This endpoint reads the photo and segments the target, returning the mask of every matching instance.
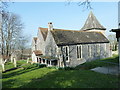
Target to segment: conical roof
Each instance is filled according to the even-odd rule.
[[[106,28],[105,27],[101,25],[92,12],[93,11],[91,11],[84,25],[81,29],[82,30],[88,30],[95,29],[102,30],[106,30]]]

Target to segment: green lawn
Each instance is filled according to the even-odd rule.
[[[88,70],[88,69],[69,70],[58,70],[58,69],[43,67],[45,68],[40,68],[33,65],[32,68],[25,69],[21,68],[11,71],[9,71],[5,73],[2,74],[3,79],[2,80],[3,84],[3,88],[118,88],[118,84],[119,80],[117,79],[120,77],[113,75],[109,75],[103,74]],[[97,59],[96,61],[89,62],[89,64],[94,66],[94,67],[97,66],[101,65],[103,66],[107,65],[100,62],[99,64]],[[110,60],[112,62],[117,62],[117,56],[115,56],[115,57],[107,59],[101,59],[104,60]],[[19,61],[19,65],[21,62],[21,65],[27,62],[23,61]],[[86,63],[87,64],[88,66],[88,63]]]
[[[9,69],[14,68],[14,64],[10,62],[7,62],[5,65],[5,70]]]
[[[76,68],[79,69],[79,68],[82,69],[91,69],[97,67],[110,66],[114,66],[118,64],[119,63],[119,59],[118,55],[114,55],[113,57],[106,58],[104,59],[96,60],[88,62],[85,63],[77,66]],[[111,64],[112,63],[114,64]]]
[[[5,63],[5,70],[7,70],[13,68],[14,68],[14,64],[10,62],[6,62],[8,63]],[[17,66],[19,67],[27,62],[25,61],[27,60],[20,60],[18,61],[17,62]]]
[[[20,69],[19,69],[12,71],[4,73],[3,74],[3,88],[116,88],[118,85],[118,78],[115,76],[110,75],[106,75],[91,71],[87,70],[72,70],[68,71],[64,70],[51,69],[47,68],[37,68],[33,70],[28,70],[28,71]]]

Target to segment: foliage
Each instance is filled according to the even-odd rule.
[[[64,68],[63,67],[59,67],[58,70],[64,70]]]
[[[75,68],[73,67],[63,67],[65,68],[59,67],[58,70],[75,70]]]
[[[40,68],[47,67],[47,65],[45,64],[36,63],[32,64]]]
[[[53,69],[59,69],[59,68],[55,66],[51,66],[46,68]]]

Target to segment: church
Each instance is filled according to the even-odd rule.
[[[48,23],[48,28],[45,28],[39,27],[37,35],[37,37],[33,37],[32,44],[32,62],[34,63],[38,63],[45,64],[48,66],[54,66],[63,67],[65,66],[74,67],[80,64],[91,61],[92,60],[100,59],[104,58],[111,57],[111,50],[109,41],[106,36],[105,33],[106,28],[100,24],[100,23],[91,11],[89,14],[87,19],[85,23],[81,29],[79,30],[73,30],[57,29],[53,27],[53,23],[51,22]]]

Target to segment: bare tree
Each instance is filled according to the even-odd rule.
[[[16,42],[18,39],[22,29],[23,29],[23,24],[22,24],[19,16],[17,15],[12,13],[8,13],[4,12],[2,16],[2,49],[3,47],[2,54],[3,54],[7,56],[10,56],[11,55],[11,51],[14,50],[15,46],[15,44],[18,42]]]
[[[1,51],[0,51],[2,58],[3,61],[7,60],[7,61],[9,60],[12,53],[15,49],[16,45],[17,42],[21,34],[20,34],[23,28],[23,24],[22,24],[19,16],[15,14],[9,12],[3,11],[2,14],[2,19],[0,31],[0,43],[1,43],[0,45]],[[5,58],[6,57],[8,58]]]
[[[117,49],[118,41],[117,43],[116,35],[115,34],[111,34],[108,36],[109,42],[110,40],[111,47],[113,51],[116,51]]]
[[[67,56],[66,52],[64,47],[63,49],[63,46],[59,47],[61,48],[59,54],[61,54],[62,55],[64,67],[66,67],[66,61],[68,57],[71,57],[71,52],[76,48],[73,47],[70,51],[70,48]],[[69,48],[69,47],[68,46],[68,48]]]
[[[24,36],[21,36],[19,39],[17,44],[19,44],[17,46],[18,48],[21,52],[21,59],[23,59],[23,55],[25,48],[26,50],[28,46],[27,45],[28,41],[28,37]]]
[[[79,0],[76,4],[79,6],[83,6],[83,10],[88,9],[92,9],[91,2],[91,0]],[[73,0],[67,0],[68,5],[70,5],[71,4]]]

